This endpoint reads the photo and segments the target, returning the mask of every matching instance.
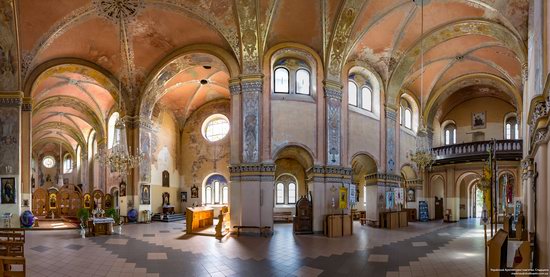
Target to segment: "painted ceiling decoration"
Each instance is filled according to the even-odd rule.
[[[344,83],[350,72],[343,72],[348,64],[362,65],[378,79],[386,104],[395,106],[401,92],[406,91],[425,102],[425,118],[433,119],[442,112],[435,107],[450,107],[449,100],[465,100],[454,95],[471,89],[475,95],[493,95],[521,108],[521,95],[525,81],[528,0],[299,0],[58,0],[54,1],[0,0],[5,12],[0,19],[0,32],[9,32],[0,36],[0,76],[4,91],[24,86],[26,95],[34,100],[33,125],[37,129],[36,138],[54,138],[40,125],[52,127],[58,113],[64,113],[64,125],[51,129],[63,133],[66,140],[74,146],[86,142],[89,132],[96,131],[99,142],[106,139],[105,123],[121,98],[123,115],[150,118],[155,107],[171,111],[181,127],[190,114],[208,101],[230,98],[229,83],[240,75],[259,74],[270,59],[264,60],[266,53],[275,46],[290,42],[302,45],[318,54],[324,74],[322,78],[336,85]],[[423,2],[425,12],[424,47],[420,50],[420,6]],[[207,45],[203,50],[174,54],[185,47]],[[421,50],[425,57],[423,73],[420,64]],[[119,91],[120,82],[127,84]],[[426,89],[420,98],[422,85]],[[420,85],[421,73],[425,83]],[[121,42],[127,51],[121,51]]]

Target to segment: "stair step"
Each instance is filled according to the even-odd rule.
[[[151,219],[154,221],[169,222],[185,220],[185,216],[182,214],[172,214],[164,215],[160,213],[156,213],[158,214],[154,214]]]

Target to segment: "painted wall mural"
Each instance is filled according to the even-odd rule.
[[[387,165],[386,172],[391,173],[395,173],[395,162],[396,164],[395,157],[396,159],[395,149],[396,145],[395,140],[395,130],[397,122],[397,115],[395,111],[386,110],[386,123],[387,121],[386,128],[386,153]]]
[[[259,162],[259,137],[260,131],[259,127],[260,121],[260,97],[262,89],[262,80],[255,80],[253,81],[243,81],[241,85],[242,86],[243,116],[243,162]]]
[[[14,91],[18,89],[18,53],[18,49],[14,10],[14,4],[12,0],[0,0],[0,91]]]
[[[340,165],[341,155],[341,145],[340,141],[341,123],[341,90],[328,87],[325,87],[325,93],[327,101],[326,107],[327,111],[327,149],[328,159],[327,163],[330,165]]]
[[[19,168],[19,155],[18,151],[19,137],[19,107],[0,107],[0,174],[18,174]]]

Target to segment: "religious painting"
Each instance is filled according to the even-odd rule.
[[[415,189],[413,188],[408,188],[407,193],[407,202],[413,202],[417,201],[415,199]]]
[[[123,181],[120,182],[120,187],[119,192],[120,190],[119,196],[124,197],[122,196],[126,196],[126,183]]]
[[[352,206],[356,204],[356,199],[357,201],[356,195],[357,191],[356,189],[356,185],[352,184],[350,184],[349,191],[350,191],[349,196],[349,201]]]
[[[348,205],[347,192],[347,188],[343,187],[340,187],[339,192],[339,208],[342,209],[346,209]]]
[[[165,170],[165,171],[162,172],[162,186],[165,187],[169,187],[170,182],[169,179],[169,172]]]
[[[150,185],[141,185],[141,204],[149,205],[150,203]]]
[[[89,209],[91,208],[91,195],[87,193],[87,194],[84,195],[83,206],[84,208]]]
[[[187,192],[181,192],[181,201],[183,202],[187,202]]]
[[[386,192],[386,209],[390,209],[390,210],[394,208],[394,192],[388,191],[390,192]]]
[[[15,178],[2,178],[1,181],[1,203],[4,204],[15,204],[16,202],[15,198],[16,198]]]
[[[403,188],[394,188],[394,201],[395,205],[402,204],[404,204],[404,195]]]
[[[477,112],[472,114],[472,129],[482,129],[486,128],[486,113],[484,112]]]
[[[194,184],[193,187],[191,189],[191,198],[198,198],[198,189]]]
[[[52,193],[50,194],[49,195],[49,209],[52,210],[57,208],[57,195],[56,193]]]
[[[164,192],[162,195],[162,204],[163,202],[162,206],[164,207],[165,206],[170,206],[170,194],[168,192]]]

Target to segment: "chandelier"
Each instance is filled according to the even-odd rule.
[[[135,150],[136,156],[129,153],[128,148],[125,124],[123,120],[119,117],[115,123],[113,135],[113,146],[109,149],[100,149],[94,158],[99,161],[100,164],[108,167],[111,173],[117,173],[121,176],[127,176],[130,172],[130,170],[138,166],[144,160],[145,154],[136,147]],[[121,51],[122,65],[125,64],[126,70],[123,67],[122,71],[127,71],[127,78],[128,82],[127,87],[131,89],[131,76],[128,45],[128,40],[126,32],[126,27],[124,23],[124,14],[117,18],[119,19],[120,37],[120,47]],[[122,79],[122,72],[119,82],[119,94],[117,107],[120,111],[122,107],[121,102],[123,77]]]
[[[131,155],[128,150],[126,135],[126,130],[124,122],[120,118],[116,120],[113,136],[114,141],[112,148],[106,150],[101,148],[96,155],[96,159],[99,163],[108,167],[112,173],[118,173],[122,176],[126,176],[129,174],[130,170],[138,166],[144,158],[144,153],[140,153],[138,148],[134,149],[137,155]]]
[[[423,96],[424,92],[423,88],[424,66],[424,52],[423,45],[424,35],[423,37],[424,31],[423,23],[424,21],[424,0],[414,0],[416,1],[420,1],[421,11],[421,29],[420,50],[421,62],[420,83],[421,87],[420,92],[420,124],[417,134],[416,139],[416,146],[415,150],[408,153],[407,155],[416,166],[416,169],[421,173],[425,171],[426,169],[430,170],[435,160],[435,156],[432,151],[431,144],[431,139],[428,133],[428,130],[424,123],[423,114]]]

